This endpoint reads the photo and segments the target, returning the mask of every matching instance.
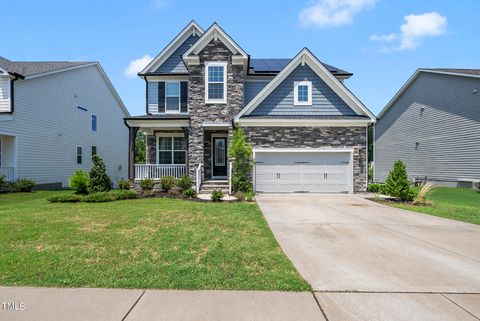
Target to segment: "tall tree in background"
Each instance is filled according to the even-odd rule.
[[[145,164],[146,158],[146,138],[144,133],[140,131],[138,131],[136,136],[135,145],[135,164]]]
[[[371,163],[373,160],[373,149],[374,141],[373,130],[373,126],[369,126],[371,127],[368,127],[368,163]]]

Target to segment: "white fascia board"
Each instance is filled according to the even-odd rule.
[[[187,75],[182,76],[178,75],[154,75],[152,76],[145,76],[144,78],[149,82],[171,81],[187,81],[189,80],[189,76]]]
[[[241,127],[345,127],[366,126],[374,122],[371,119],[361,120],[342,120],[308,119],[247,119],[243,118],[234,122]]]
[[[415,72],[400,89],[394,96],[381,111],[378,115],[379,116],[376,117],[381,118],[399,98],[416,79],[422,72],[427,73],[439,74],[456,76],[476,78],[480,78],[480,75],[475,75],[459,73],[441,71],[437,70],[419,69],[418,68]]]
[[[350,153],[354,152],[354,148],[327,148],[329,147],[323,148],[311,148],[305,147],[307,148],[253,148],[253,152],[256,153],[282,153],[301,152],[324,153],[331,153],[346,152]]]
[[[3,75],[1,74],[5,75],[9,75],[9,73],[7,71],[0,67],[0,75]]]
[[[204,122],[202,125],[203,128],[208,129],[221,129],[225,128],[225,129],[229,127],[230,125],[230,123],[228,122]]]
[[[196,56],[212,39],[216,38],[220,40],[234,55],[238,54],[244,59],[248,60],[248,55],[218,24],[214,23],[211,27],[206,30],[197,42],[190,47],[184,54],[182,58],[189,64],[194,64],[195,62],[191,56],[191,55]]]
[[[297,54],[281,72],[254,97],[240,113],[235,116],[235,121],[238,121],[242,115],[247,115],[252,111],[277,87],[302,63],[306,63],[337,95],[344,100],[347,105],[360,115],[365,115],[369,117],[373,123],[376,121],[376,117],[330,72],[323,65],[307,48],[305,48]]]
[[[194,21],[192,20],[160,53],[139,73],[142,74],[155,70],[185,41],[188,37],[194,33],[201,37],[204,32],[202,28]]]
[[[151,128],[159,129],[164,128],[179,128],[189,126],[189,121],[188,119],[182,120],[160,120],[156,119],[148,120],[143,119],[135,120],[129,119],[131,120],[126,120],[126,122],[130,127]]]

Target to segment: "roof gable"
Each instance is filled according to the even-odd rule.
[[[204,31],[196,22],[192,20],[158,55],[138,74],[141,76],[151,73],[153,73],[177,51],[184,43],[188,39],[192,40],[191,36],[197,37],[203,35]]]
[[[199,38],[197,42],[190,47],[183,55],[183,60],[188,64],[198,64],[198,54],[213,40],[219,40],[232,52],[233,56],[233,64],[240,63],[248,63],[248,55],[216,22],[210,27],[208,28],[203,35]]]
[[[376,119],[375,116],[329,71],[327,69],[307,48],[304,48],[297,56],[290,61],[288,65],[259,92],[235,118],[235,121],[239,121],[240,117],[244,115],[248,115],[254,110],[299,66],[308,65],[311,69],[348,107],[358,115],[363,116],[367,116],[373,123]]]
[[[0,68],[11,74],[17,75],[23,77],[31,77],[38,76],[50,73],[63,71],[75,68],[96,64],[96,62],[55,61],[11,61],[3,57],[0,57]]]
[[[153,73],[160,74],[188,74],[188,70],[185,65],[182,59],[182,55],[200,38],[197,34],[191,34]]]

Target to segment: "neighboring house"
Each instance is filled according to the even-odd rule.
[[[402,160],[405,164],[411,179],[424,178],[438,185],[472,187],[472,182],[480,180],[480,69],[419,69],[414,74],[393,98],[378,116],[379,120],[375,126],[375,180],[384,182],[395,160]]]
[[[98,62],[16,62],[0,57],[0,175],[6,176],[9,180],[19,178],[29,178],[45,188],[68,187],[68,179],[76,169],[90,170],[92,154],[96,153],[104,159],[110,177],[115,181],[122,178],[127,178],[128,156],[128,148],[125,143],[128,138],[128,129],[124,122],[123,118],[130,115]]]
[[[138,180],[145,177],[159,178],[165,175],[177,176],[188,173],[195,181],[198,188],[204,180],[218,185],[230,179],[227,151],[234,128],[243,128],[249,143],[253,146],[255,162],[253,179],[256,192],[358,192],[366,190],[367,142],[367,127],[375,121],[375,117],[342,83],[353,74],[320,62],[307,48],[302,49],[293,59],[252,59],[216,22],[205,31],[192,20],[139,75],[146,81],[146,115],[125,118],[130,128],[130,177]],[[134,164],[134,136],[138,128],[147,134],[147,165]]]

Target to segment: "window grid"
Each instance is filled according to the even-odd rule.
[[[176,81],[174,82],[166,82],[165,85],[165,111],[168,112],[180,112],[180,82]]]
[[[76,156],[77,164],[82,164],[82,157],[83,151],[81,146],[77,146],[76,149]]]
[[[182,165],[186,164],[186,144],[185,137],[171,137],[159,136],[158,139],[158,164],[170,165],[168,164]]]
[[[207,85],[206,98],[207,103],[225,102],[226,88],[225,89],[226,81],[226,66],[222,64],[218,64],[212,63],[210,66],[207,62],[206,69],[206,81]]]
[[[308,100],[308,86],[306,85],[299,85],[298,88],[298,101],[303,102],[307,102]]]

